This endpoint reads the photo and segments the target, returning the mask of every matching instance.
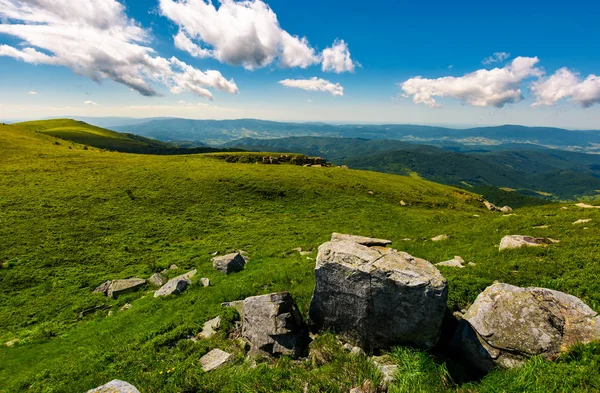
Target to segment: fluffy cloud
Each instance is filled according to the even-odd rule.
[[[210,77],[197,79],[188,68],[182,71],[180,62],[174,58],[168,60],[156,55],[153,49],[148,46],[150,39],[148,32],[127,16],[123,5],[115,0],[98,0],[92,1],[70,0],[0,0],[0,32],[23,40],[19,48],[0,44],[0,56],[9,56],[28,63],[64,66],[79,74],[100,82],[104,79],[109,79],[127,86],[145,96],[158,95],[153,86],[154,83],[162,83],[175,92],[190,91],[207,98],[213,97],[205,88],[212,88],[231,92],[234,81],[228,81],[217,71],[205,71]]]
[[[536,95],[537,99],[533,106],[548,106],[553,105],[562,99],[568,98],[569,100],[578,104],[585,108],[600,103],[600,77],[594,75],[590,75],[584,80],[577,74],[566,68],[562,68],[550,77],[544,80],[533,83],[531,87],[532,92]]]
[[[88,100],[84,102],[84,105],[93,106],[98,106],[99,104],[93,101],[89,100]]]
[[[31,95],[37,95],[39,94],[35,91],[29,91],[28,94]]]
[[[486,107],[490,106],[501,107],[508,103],[518,102],[522,99],[521,82],[530,77],[540,77],[543,73],[541,69],[534,67],[539,61],[537,57],[532,58],[524,57],[517,57],[507,66],[490,70],[481,69],[461,77],[444,77],[436,79],[428,79],[420,77],[412,78],[400,84],[406,97],[412,97],[414,103],[426,104],[431,107],[439,107],[434,97],[452,97],[475,106]]]
[[[510,56],[510,54],[505,52],[495,52],[492,56],[485,58],[482,62],[482,63],[487,65],[498,62],[501,62],[508,59]]]
[[[159,0],[160,12],[179,26],[179,31],[173,38],[176,47],[187,52],[193,56],[201,58],[214,58],[223,63],[239,66],[252,70],[268,66],[275,62],[284,67],[296,67],[305,68],[323,61],[323,69],[337,72],[350,71],[354,69],[346,44],[342,41],[337,42],[320,55],[312,48],[306,38],[292,35],[280,27],[277,17],[271,8],[261,0],[247,0],[243,1],[221,0],[218,8],[209,0]]]
[[[355,68],[354,62],[352,61],[347,44],[342,40],[337,40],[331,47],[324,50],[322,54],[322,71],[332,71],[336,73],[349,72],[354,72]]]
[[[335,96],[343,96],[343,87],[338,83],[333,83],[327,80],[322,79],[315,77],[308,79],[286,79],[279,82],[281,84],[286,87],[297,88],[309,91],[313,91],[328,92]]]

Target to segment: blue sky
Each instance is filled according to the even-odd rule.
[[[596,45],[600,36],[600,2],[574,0],[569,2],[515,1],[494,2],[468,1],[382,1],[376,4],[356,1],[304,1],[282,0],[238,2],[232,0],[210,3],[200,0],[97,0],[89,3],[78,0],[44,1],[0,0],[0,119],[40,118],[50,116],[174,116],[192,118],[235,118],[248,117],[278,120],[341,122],[441,124],[459,126],[511,123],[600,130],[600,55]]]

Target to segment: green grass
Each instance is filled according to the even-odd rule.
[[[598,269],[600,212],[551,205],[518,209],[515,216],[505,217],[487,211],[472,193],[414,178],[343,169],[231,163],[212,155],[164,156],[125,154],[89,149],[16,126],[0,126],[0,342],[22,339],[14,348],[0,347],[0,392],[82,392],[116,378],[129,381],[145,392],[302,392],[306,383],[309,392],[345,392],[369,379],[378,382],[381,377],[367,358],[355,359],[346,354],[331,336],[324,335],[312,345],[324,356],[299,362],[283,359],[261,362],[254,369],[235,340],[228,340],[225,332],[238,316],[219,303],[262,293],[290,290],[306,317],[313,286],[314,253],[306,257],[289,251],[296,247],[314,251],[333,231],[389,238],[397,248],[436,263],[458,255],[478,266],[457,270],[441,268],[450,285],[449,309],[458,310],[467,306],[494,279],[518,285],[544,286],[577,295],[595,309],[600,310],[600,274]],[[587,345],[554,363],[534,359],[521,369],[493,372],[480,382],[456,383],[449,377],[445,366],[426,353],[400,348],[390,352],[402,375],[390,392],[445,391],[484,392],[527,391],[533,377],[546,392],[598,391],[600,383],[597,371],[600,354],[596,345]],[[200,273],[194,278],[209,277],[213,286],[204,288],[196,283],[180,296],[154,299],[150,288],[112,300],[90,291],[104,280],[137,276],[145,278],[173,264],[181,267],[172,276],[196,267]],[[210,260],[213,251],[224,252],[246,249],[252,258],[243,272],[225,277],[213,270]],[[537,234],[562,240],[558,245],[499,253],[496,246],[505,234]],[[198,358],[216,346],[236,354],[236,361],[222,371],[204,374],[198,364]],[[225,328],[212,339],[196,343],[185,339],[200,330],[204,321],[221,314]],[[78,311],[99,305],[109,307],[78,320]],[[452,235],[448,242],[433,242],[426,240],[441,233]],[[586,227],[571,225],[578,218],[594,218]],[[127,301],[134,306],[126,312],[117,311]],[[539,225],[551,225],[546,229],[532,229]],[[109,309],[116,314],[107,318]]]

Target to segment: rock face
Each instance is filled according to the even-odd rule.
[[[520,248],[526,246],[542,246],[555,243],[558,243],[558,241],[552,239],[546,238],[537,238],[529,236],[515,235],[510,235],[502,238],[499,248],[499,250]]]
[[[116,298],[121,295],[125,293],[134,291],[138,289],[146,284],[146,280],[138,278],[130,278],[132,279],[118,280],[112,281],[106,293],[108,297]]]
[[[152,275],[148,280],[149,283],[155,286],[160,286],[164,285],[167,281],[165,277],[160,273],[156,273]]]
[[[213,349],[201,358],[200,361],[202,368],[204,372],[208,372],[223,366],[232,361],[233,359],[233,355],[219,349]]]
[[[380,246],[384,247],[388,245],[391,245],[392,241],[388,240],[359,236],[345,234],[333,233],[330,241],[342,241],[346,240],[348,241],[352,241],[359,244],[367,246]]]
[[[295,357],[306,356],[309,340],[307,326],[304,322],[294,300],[288,292],[281,292],[266,295],[250,297],[244,300],[242,336],[251,343],[251,353],[258,354],[262,353],[275,356],[284,355]]]
[[[88,391],[87,393],[140,393],[138,389],[134,386],[126,382],[118,380],[113,380],[108,383],[97,388]]]
[[[154,297],[167,296],[173,294],[178,294],[184,291],[191,283],[191,278],[196,274],[197,270],[193,270],[189,272],[180,276],[178,276],[170,280],[160,288],[154,293]]]
[[[400,344],[409,344],[425,348],[431,348],[436,344],[440,333],[441,323],[446,309],[447,281],[433,265],[422,259],[415,258],[406,253],[387,248],[365,246],[352,241],[343,240],[325,243],[319,247],[315,271],[316,284],[310,307],[310,319],[313,330],[328,329],[343,336],[347,340],[367,349],[381,349]]]
[[[463,317],[458,333],[458,338],[466,358],[475,366],[486,372],[495,365],[507,368],[519,365],[532,356],[539,355],[552,359],[575,343],[585,343],[600,339],[600,318],[598,314],[576,297],[557,291],[541,288],[523,288],[499,283],[491,286],[481,293]]]
[[[213,265],[214,268],[226,274],[237,272],[243,270],[245,265],[246,261],[242,255],[238,253],[233,253],[222,256],[218,256],[212,259]]]

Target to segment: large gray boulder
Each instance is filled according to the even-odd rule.
[[[540,355],[552,360],[570,346],[577,343],[585,343],[600,339],[600,318],[598,314],[576,297],[557,291],[541,288],[521,288],[507,284],[497,283],[489,287],[479,295],[463,317],[457,338],[467,359],[476,367],[486,372],[494,366],[508,368],[520,365],[531,356]]]
[[[349,240],[327,242],[319,247],[315,271],[316,284],[310,307],[310,319],[313,330],[331,330],[343,336],[347,340],[367,349],[381,349],[400,344],[408,344],[426,348],[435,346],[439,337],[442,320],[446,309],[447,289],[447,282],[438,270],[429,262],[389,248],[375,247],[368,247]]]
[[[160,288],[154,293],[154,297],[158,297],[167,296],[173,294],[177,294],[181,293],[186,290],[189,285],[191,285],[191,279],[197,272],[197,270],[193,270],[187,273],[176,277],[170,280]]]
[[[243,270],[246,263],[245,258],[239,253],[234,253],[215,257],[212,260],[214,268],[226,274],[237,272]]]
[[[139,289],[146,284],[146,280],[138,278],[130,278],[132,279],[116,280],[112,281],[107,291],[107,296],[114,298],[116,298],[122,294],[138,290]]]
[[[558,241],[553,239],[547,238],[538,238],[529,236],[515,235],[510,235],[502,238],[499,248],[500,251],[507,249],[512,249],[524,247],[535,247],[544,246],[549,244],[558,243]]]
[[[106,384],[91,390],[87,391],[87,393],[140,393],[138,389],[134,386],[126,382],[118,380],[112,380]]]
[[[244,300],[242,335],[251,344],[251,354],[264,354],[277,356],[286,355],[297,357],[306,356],[309,341],[308,328],[301,315],[294,300],[288,292],[281,292],[266,295],[250,297]]]

